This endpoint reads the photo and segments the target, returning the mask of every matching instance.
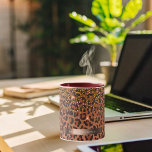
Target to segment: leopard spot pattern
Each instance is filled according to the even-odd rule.
[[[90,140],[95,140],[103,138],[105,134],[104,123],[105,125],[104,118],[104,89],[103,87],[99,88],[75,88],[61,87],[60,90],[60,136],[62,139],[71,140],[81,141]],[[76,129],[81,130],[79,129],[86,130],[91,130],[91,133],[87,132],[86,134],[82,133],[75,134],[71,131],[74,130],[78,130]],[[97,129],[97,132],[93,131]]]

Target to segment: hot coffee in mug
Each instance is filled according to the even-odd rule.
[[[60,85],[60,137],[61,139],[70,140],[80,141],[93,140],[97,140],[103,138],[105,134],[105,130],[104,128],[105,124],[104,111],[104,86],[103,84],[95,83],[65,83]]]

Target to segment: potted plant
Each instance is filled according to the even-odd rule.
[[[117,55],[119,51],[119,49],[123,43],[127,34],[139,24],[143,22],[151,16],[152,16],[152,11],[148,11],[144,14],[140,15],[137,19],[133,20],[141,9],[142,9],[142,0],[130,0],[127,4],[123,6],[122,1],[123,0],[93,0],[92,3],[91,11],[92,13],[97,19],[99,21],[98,24],[96,22],[89,18],[84,15],[81,15],[75,12],[70,13],[69,16],[73,19],[81,23],[82,23],[83,26],[79,27],[79,31],[84,33],[79,35],[74,38],[70,39],[70,43],[81,43],[96,44],[100,45],[106,49],[109,53],[111,61],[107,68],[106,73],[111,77],[113,75],[108,73],[107,70],[109,71],[110,70],[113,74],[114,72],[114,68],[117,64]],[[108,66],[103,66],[106,67]],[[107,78],[108,80],[108,75]]]

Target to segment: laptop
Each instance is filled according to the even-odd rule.
[[[123,46],[121,54],[119,60],[118,66],[116,70],[115,74],[111,88],[111,92],[105,96],[106,116],[106,121],[114,121],[121,120],[136,119],[143,118],[152,117],[152,34],[129,34],[127,36]]]
[[[136,119],[147,118],[152,117],[152,34],[129,34],[127,36],[123,46],[119,60],[118,66],[116,70],[115,74],[111,88],[111,92],[110,93],[105,95],[105,118],[106,122],[125,120],[132,119]],[[57,105],[59,105],[59,97],[58,95],[56,96],[51,96],[49,97],[50,101]]]

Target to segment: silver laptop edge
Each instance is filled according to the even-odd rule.
[[[119,116],[119,114],[116,116],[106,116],[106,122],[116,121],[127,120],[135,119],[148,118],[152,117],[152,111],[148,112],[150,111],[141,111],[143,112],[129,113],[124,113],[124,114],[119,112],[117,112],[121,114]],[[122,102],[127,102],[134,103],[134,104],[142,106],[148,108],[152,109],[152,106],[151,106],[141,103],[140,102],[129,99],[115,95],[111,93],[110,93],[107,95],[115,98],[116,99],[120,99],[124,101]]]
[[[114,110],[108,109],[110,108],[105,108],[106,113],[105,116],[106,114],[105,121],[107,122],[116,121],[127,120],[132,119],[136,119],[147,118],[152,117],[152,112],[146,112],[148,111],[143,112],[129,113],[123,113],[125,114],[118,112],[117,112]],[[59,95],[54,95],[56,96],[49,96],[49,101],[53,104],[59,107],[60,103],[59,99]],[[124,99],[125,99],[124,101],[125,103],[125,101],[128,102],[136,103],[136,101],[135,101],[123,98]],[[116,98],[120,98],[119,99],[123,97],[121,97],[111,94],[108,95],[115,96]],[[147,107],[152,109],[152,107],[142,104],[143,105],[141,106]],[[138,105],[141,105],[141,104],[137,102]],[[126,101],[127,100],[128,100],[130,101]],[[111,117],[110,115],[111,112]]]

